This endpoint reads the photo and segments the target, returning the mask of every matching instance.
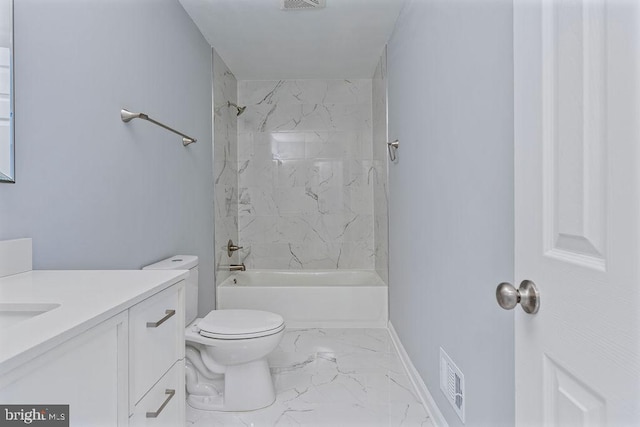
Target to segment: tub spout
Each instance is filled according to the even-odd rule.
[[[246,271],[246,268],[243,262],[242,264],[236,265],[237,264],[232,264],[229,266],[229,270],[232,271]]]

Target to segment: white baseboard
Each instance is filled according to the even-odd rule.
[[[393,343],[399,355],[405,369],[419,397],[436,427],[448,427],[446,420],[440,411],[420,375],[411,361],[398,336],[390,320],[388,323],[388,328]]]

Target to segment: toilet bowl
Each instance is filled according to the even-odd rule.
[[[275,391],[268,364],[267,357],[277,346],[282,338],[285,326],[282,316],[269,312],[254,310],[214,310],[202,318],[196,318],[197,310],[197,295],[198,269],[197,256],[175,256],[161,262],[144,267],[144,269],[188,269],[191,273],[186,281],[185,300],[186,304],[185,357],[185,364],[187,403],[197,409],[217,411],[248,411],[263,408],[272,404],[275,400]]]
[[[196,319],[187,329],[185,334],[187,346],[186,357],[191,369],[195,369],[195,375],[187,378],[188,405],[200,409],[228,411],[247,411],[261,408],[271,405],[275,399],[275,392],[266,356],[275,349],[281,340],[284,329],[284,322],[281,316],[268,312],[249,310],[215,310],[202,319]],[[201,384],[215,378],[215,374],[224,374],[223,390],[213,384],[209,387],[203,388]]]

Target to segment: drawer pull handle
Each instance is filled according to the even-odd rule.
[[[146,418],[157,418],[163,410],[165,407],[174,396],[175,394],[175,390],[170,389],[166,389],[164,394],[168,395],[168,396],[161,406],[160,406],[158,410],[154,412],[147,412],[146,414]]]
[[[176,310],[166,310],[165,312],[166,316],[163,317],[163,318],[156,322],[147,322],[146,324],[147,328],[155,328],[159,326],[171,317],[176,314]]]

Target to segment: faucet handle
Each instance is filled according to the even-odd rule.
[[[244,248],[242,246],[238,246],[234,245],[233,241],[230,239],[227,244],[227,251],[228,257],[231,257],[233,253],[234,252]]]

